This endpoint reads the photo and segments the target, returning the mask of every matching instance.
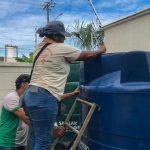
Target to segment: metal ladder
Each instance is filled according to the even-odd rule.
[[[76,133],[77,135],[70,150],[75,150],[77,147],[84,132],[94,112],[97,106],[95,103],[91,103],[85,100],[79,99],[81,98],[76,98],[76,99],[71,108],[64,122],[64,125]],[[78,102],[82,103],[91,107],[89,110],[85,119],[82,126],[81,126],[80,130],[78,130],[72,127],[69,123],[69,121],[76,107],[77,102]],[[50,150],[55,150],[55,147],[58,142],[60,138],[59,137],[55,139]],[[99,109],[100,111],[100,108]]]

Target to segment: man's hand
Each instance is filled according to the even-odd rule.
[[[83,61],[93,57],[95,57],[102,54],[106,52],[106,48],[105,45],[103,45],[99,47],[98,50],[88,51],[81,51],[81,52],[80,56],[75,60],[77,61]]]
[[[16,116],[17,116],[22,120],[28,125],[30,124],[29,119],[28,115],[27,117],[26,115],[23,108],[20,108],[14,112]]]
[[[80,90],[79,86],[72,92],[74,92],[74,96],[75,95],[79,94]]]
[[[54,136],[63,136],[65,132],[65,128],[62,124],[62,126],[54,127],[53,132]]]
[[[79,94],[79,86],[72,92],[66,93],[61,96],[61,100],[64,100],[70,97],[75,96],[78,94]]]
[[[103,45],[101,46],[100,46],[98,50],[99,50],[103,53],[107,52],[106,51],[106,47],[107,46]]]

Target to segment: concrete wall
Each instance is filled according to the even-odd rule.
[[[6,94],[11,91],[15,89],[15,81],[18,76],[23,73],[25,73],[30,74],[31,68],[31,64],[23,63],[0,63],[0,101],[1,103],[2,99],[5,95]]]
[[[140,16],[131,20],[125,21],[127,22],[122,22],[113,26],[111,26],[105,29],[105,27],[104,26],[105,39],[105,43],[107,47],[108,51],[106,52],[117,52],[124,51],[139,50],[150,51],[150,13],[142,16]]]

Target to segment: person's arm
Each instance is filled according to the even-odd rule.
[[[104,45],[102,46],[97,50],[91,51],[81,51],[81,52],[80,56],[75,60],[77,61],[83,61],[90,58],[95,57],[102,54],[106,52],[106,48]]]
[[[18,109],[13,113],[20,118],[22,120],[28,125],[29,125],[29,120],[28,116],[26,116],[24,111],[23,108],[20,108]]]
[[[77,87],[73,92],[65,93],[61,96],[61,100],[64,100],[70,97],[75,96],[79,93],[79,87]]]

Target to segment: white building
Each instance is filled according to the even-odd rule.
[[[105,37],[105,44],[107,47],[108,51],[107,51],[108,53],[115,52],[129,51],[138,50],[150,51],[150,7],[143,10],[130,15],[123,18],[119,20],[113,22],[104,26],[103,26]]]
[[[15,58],[18,56],[18,47],[14,45],[5,45],[5,62],[16,62]]]

